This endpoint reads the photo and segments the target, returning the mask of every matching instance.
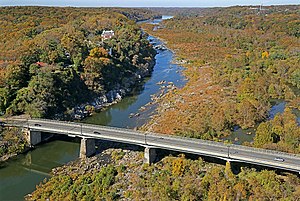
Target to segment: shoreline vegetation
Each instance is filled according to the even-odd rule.
[[[0,164],[5,161],[11,158],[27,151],[31,148],[28,146],[21,129],[17,128],[1,128],[0,126]]]
[[[245,145],[279,150],[294,153],[300,153],[300,129],[294,112],[300,109],[300,99],[298,91],[300,87],[299,66],[300,58],[297,49],[300,45],[299,34],[296,27],[299,23],[299,6],[271,6],[260,12],[246,7],[232,7],[220,9],[210,9],[208,13],[205,9],[194,9],[192,14],[183,12],[171,19],[165,21],[159,25],[143,24],[142,26],[148,33],[165,41],[168,48],[173,49],[177,57],[178,62],[182,62],[185,69],[184,74],[189,82],[181,89],[176,89],[162,96],[158,101],[159,106],[156,113],[150,122],[141,128],[143,130],[218,141],[232,133],[237,126],[243,129],[251,128],[258,124],[258,136],[254,138],[254,143],[245,143]],[[271,99],[281,99],[287,102],[284,113],[276,115],[275,120],[268,120],[268,113],[271,107]]]

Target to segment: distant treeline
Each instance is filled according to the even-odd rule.
[[[213,7],[209,8],[205,7],[150,7],[152,8],[147,8],[150,10],[161,15],[167,15],[185,17],[211,15],[218,16],[218,14],[223,13],[224,15],[224,8],[220,7]],[[258,5],[254,5],[252,6],[240,6],[230,7],[229,10],[233,8],[236,8],[240,10],[246,8],[249,12],[247,13],[255,14],[259,13],[261,10],[266,14],[271,13],[275,11],[280,11],[278,12],[289,10],[297,10],[299,6],[297,5],[290,5],[270,6]]]

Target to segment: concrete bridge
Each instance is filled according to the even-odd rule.
[[[300,173],[300,155],[290,154],[276,151],[261,149],[238,145],[228,144],[191,138],[187,138],[161,134],[135,131],[128,129],[94,125],[59,121],[39,119],[33,119],[31,120],[22,120],[10,122],[6,122],[14,126],[18,126],[23,127],[27,134],[28,141],[31,145],[35,145],[41,142],[41,132],[66,135],[73,137],[77,137],[81,138],[80,153],[80,157],[83,158],[93,155],[95,152],[95,139],[100,139],[137,145],[145,147],[145,162],[150,163],[154,163],[156,156],[156,150],[161,149],[170,150],[217,158],[229,161],[243,162],[245,163],[258,165]]]

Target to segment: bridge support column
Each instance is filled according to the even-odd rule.
[[[156,149],[152,147],[145,147],[144,156],[144,162],[150,164],[154,163],[156,158]]]
[[[95,154],[96,150],[95,149],[95,140],[90,138],[82,138],[81,140],[80,151],[80,155],[79,157],[83,159],[84,159],[94,154]]]
[[[29,145],[32,146],[39,144],[42,140],[41,137],[41,133],[42,132],[38,131],[29,130],[25,132],[26,138]]]

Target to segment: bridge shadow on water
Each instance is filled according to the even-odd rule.
[[[64,135],[54,134],[42,132],[41,139],[41,144],[40,142],[37,146],[43,145],[43,144],[54,141],[58,140],[63,141],[79,143],[80,145],[81,139],[77,137],[71,137],[67,135]]]

